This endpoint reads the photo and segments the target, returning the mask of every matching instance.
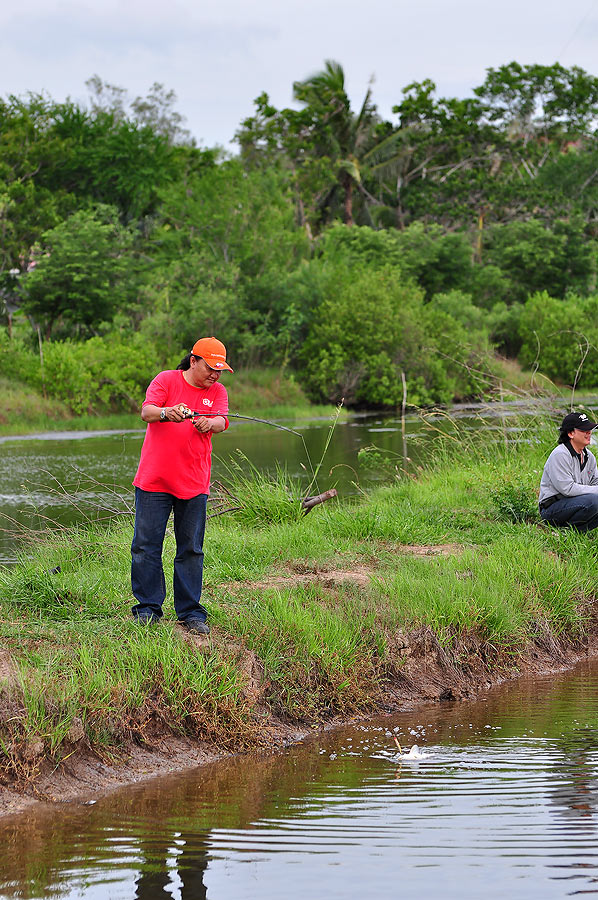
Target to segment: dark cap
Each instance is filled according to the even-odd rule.
[[[598,423],[593,421],[584,413],[573,412],[566,415],[563,420],[561,427],[561,430],[568,433],[574,429],[578,429],[584,431],[589,431],[598,426]]]

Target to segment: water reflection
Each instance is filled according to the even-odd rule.
[[[596,835],[598,816],[598,664],[586,663],[573,674],[512,683],[474,703],[430,705],[314,737],[280,755],[232,759],[188,773],[120,791],[90,806],[74,805],[15,819],[1,825],[2,861],[1,897],[114,898],[205,898],[209,900],[303,900],[304,896],[334,898],[472,898],[551,898],[598,892],[598,856]],[[403,747],[418,743],[430,755],[421,761],[400,760],[391,734],[396,733]]]
[[[589,834],[598,831],[598,774],[596,770],[595,757],[597,732],[587,734],[567,746],[570,741],[565,741],[561,751],[564,755],[560,766],[555,767],[555,774],[559,777],[551,798],[552,802],[561,816],[571,821],[579,822]]]
[[[174,831],[169,842],[164,837],[141,840],[139,848],[143,856],[140,873],[135,883],[136,890],[134,896],[138,900],[155,900],[164,892],[171,893],[175,887],[181,900],[206,900],[207,896],[204,875],[208,862],[206,834]]]

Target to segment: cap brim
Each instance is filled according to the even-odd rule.
[[[203,358],[205,363],[212,369],[219,372],[224,371],[228,371],[232,372],[234,371],[227,363],[217,362],[212,362],[208,361],[204,356]]]

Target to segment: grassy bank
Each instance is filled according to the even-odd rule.
[[[157,727],[229,747],[260,744],[265,716],[273,714],[287,721],[311,724],[376,708],[389,684],[401,678],[415,645],[409,635],[425,634],[428,645],[455,669],[511,667],[533,641],[580,640],[596,619],[595,579],[598,548],[595,537],[553,531],[535,519],[535,491],[552,434],[535,443],[505,447],[503,443],[439,449],[428,469],[399,479],[357,502],[322,506],[302,518],[291,484],[246,481],[232,486],[243,507],[236,513],[209,520],[205,590],[213,627],[212,639],[206,647],[185,637],[175,623],[170,597],[160,626],[143,630],[130,621],[129,553],[131,522],[124,519],[103,530],[77,529],[35,541],[15,568],[0,570],[0,624],[5,682],[0,710],[2,763],[6,778],[33,776],[43,756],[58,760],[84,745],[107,755],[133,741],[147,741]],[[171,567],[173,548],[169,533],[166,566]]]
[[[99,409],[91,409],[85,414],[74,415],[65,403],[49,397],[16,380],[0,376],[0,391],[4,399],[0,409],[0,436],[16,435],[59,430],[92,431],[120,429],[127,430],[143,427],[138,412],[125,410],[109,412]],[[225,374],[222,379],[229,394],[230,410],[248,416],[289,421],[330,416],[335,406],[310,404],[294,373],[277,369],[238,369],[233,375]],[[560,393],[558,388],[540,376],[532,377],[531,373],[522,371],[516,360],[497,358],[495,365],[499,374],[500,390],[496,398],[507,400],[524,399],[543,393]],[[140,407],[144,396],[141,392],[137,398]],[[492,396],[497,394],[493,387]]]
[[[16,435],[50,431],[74,430],[79,431],[91,430],[136,429],[144,427],[137,412],[90,412],[84,415],[73,415],[65,404],[51,398],[44,398],[42,394],[19,382],[0,377],[0,391],[4,397],[0,414],[0,435]],[[311,404],[292,375],[282,373],[278,370],[255,369],[250,371],[239,371],[222,378],[229,395],[230,410],[241,414],[271,419],[283,419],[293,421],[330,415],[334,410],[334,406],[323,406]],[[140,408],[143,398],[141,393],[138,399]]]

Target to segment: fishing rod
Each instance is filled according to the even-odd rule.
[[[301,438],[306,454],[308,460],[312,469],[313,478],[310,484],[310,489],[315,481],[317,473],[313,469],[305,441],[302,434],[287,427],[271,421],[249,416],[231,413],[204,413],[191,410],[181,405],[179,409],[183,414],[185,419],[191,419],[203,416],[207,418],[219,416],[224,416],[256,422],[275,427],[295,435]],[[337,496],[337,491],[334,487],[324,492],[313,496],[308,494],[302,499],[301,504],[304,514],[307,514],[313,507]]]
[[[227,412],[208,412],[196,411],[186,408],[183,410],[179,408],[183,414],[185,419],[193,419],[203,416],[207,418],[220,416],[245,420],[267,425],[290,433],[302,438],[304,437],[299,432],[275,422],[269,420]]]
[[[329,434],[322,457],[315,470],[313,466],[303,434],[297,431],[269,420],[227,412],[211,412],[207,413],[189,409],[185,404],[179,404],[179,410],[185,419],[194,419],[202,416],[209,418],[220,416],[245,420],[267,425],[292,434],[300,438],[312,473],[312,478],[306,496],[301,503],[306,513],[314,506],[337,495],[336,488],[315,496],[310,496],[309,492],[315,483],[332,435],[332,428]],[[340,413],[341,405],[338,405],[336,420]]]

